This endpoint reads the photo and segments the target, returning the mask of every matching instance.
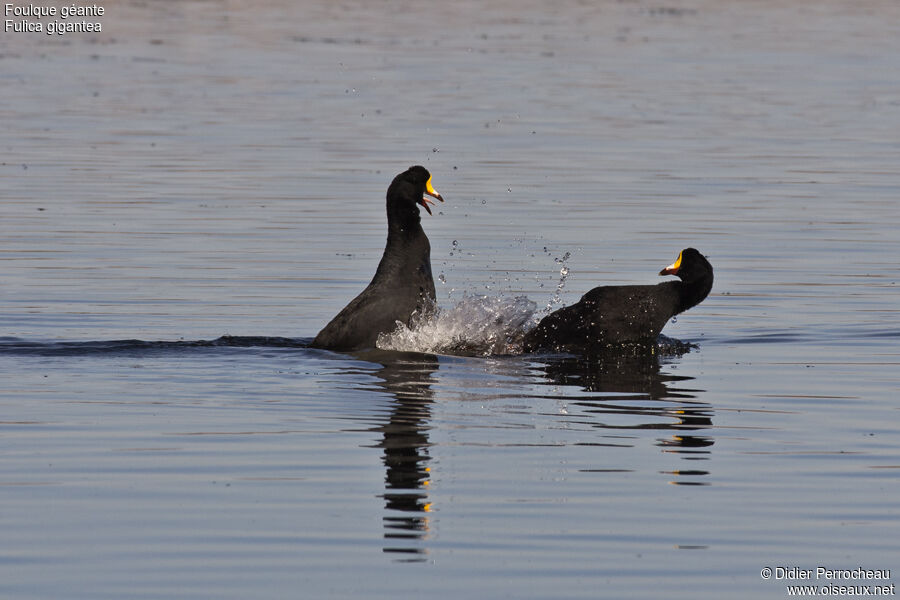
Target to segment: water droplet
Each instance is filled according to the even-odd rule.
[[[481,203],[484,205],[486,205],[487,201],[486,199],[482,199]]]
[[[507,193],[511,193],[512,189],[511,191],[511,187],[508,187],[507,191],[509,192]]]
[[[446,284],[446,278],[444,274],[442,273],[440,273],[438,278],[441,284]]]
[[[439,152],[439,149],[437,147],[433,147],[432,152],[435,153]]]
[[[563,266],[560,271],[560,275],[564,278],[569,274],[569,269],[567,266]]]
[[[452,243],[452,245],[455,249],[458,245],[458,241],[457,240],[453,240]]]

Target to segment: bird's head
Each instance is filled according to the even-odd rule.
[[[712,274],[712,266],[700,252],[693,248],[686,248],[680,252],[675,262],[666,267],[660,271],[659,275],[676,275],[684,281],[690,281],[699,280]]]
[[[443,198],[434,188],[432,184],[432,177],[428,170],[421,166],[415,165],[395,177],[388,189],[387,196],[389,201],[394,198],[408,200],[425,208],[428,213],[432,214],[430,206],[435,204],[428,196],[443,202]]]

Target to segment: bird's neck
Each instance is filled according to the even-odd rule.
[[[401,226],[395,222],[389,229],[387,241],[383,255],[376,272],[373,282],[384,280],[393,281],[409,281],[426,273],[430,278],[430,243],[421,226],[418,222],[411,226]]]
[[[707,296],[711,290],[713,283],[713,276],[711,272],[709,274],[697,279],[680,282],[679,297],[679,305],[676,314],[683,312],[702,302]]]
[[[395,241],[399,242],[417,237],[425,234],[421,226],[420,218],[417,214],[403,220],[396,218],[389,222],[388,233],[388,242]]]
[[[389,229],[389,236],[394,235],[404,235],[402,234],[414,235],[421,230],[421,219],[419,211],[415,204],[410,202],[402,202],[389,199],[386,206]]]

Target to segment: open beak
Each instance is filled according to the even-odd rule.
[[[682,253],[679,253],[678,257],[674,263],[661,270],[659,274],[660,276],[667,275],[677,275],[678,272],[681,266],[682,258]]]
[[[435,198],[441,202],[445,202],[442,197],[433,187],[431,182],[431,178],[430,176],[426,183],[425,193],[428,195],[423,197],[419,203],[424,207],[427,212],[431,215],[433,214],[429,206],[435,203],[426,196],[430,196]]]

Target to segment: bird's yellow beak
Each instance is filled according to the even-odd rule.
[[[435,198],[441,202],[444,202],[442,196],[436,191],[432,185],[432,179],[430,176],[426,183],[425,188],[425,192],[427,195]],[[425,196],[423,196],[422,200],[419,202],[426,210],[431,216],[432,212],[429,205],[435,204],[429,199]]]
[[[660,276],[667,275],[677,275],[678,272],[681,266],[682,258],[682,253],[679,253],[678,257],[674,263],[661,270],[659,274]]]

